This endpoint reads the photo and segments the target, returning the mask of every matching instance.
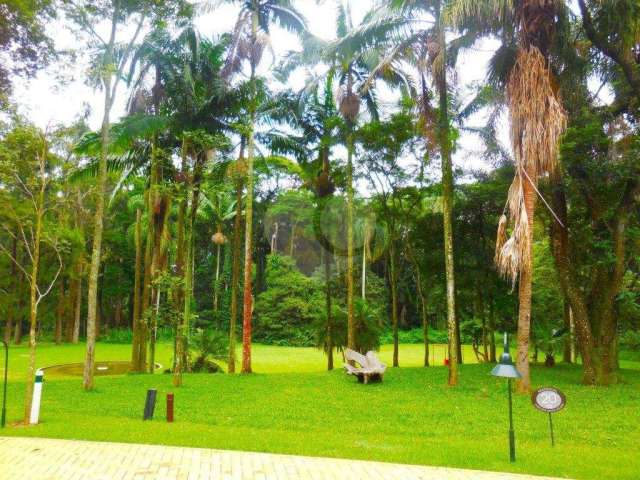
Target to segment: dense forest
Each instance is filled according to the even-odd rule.
[[[290,0],[238,0],[235,29],[216,37],[193,26],[204,7],[180,1],[84,1],[3,2],[0,24],[0,53],[14,58],[0,69],[3,114],[0,126],[0,266],[0,305],[6,342],[31,344],[30,378],[35,371],[37,342],[86,342],[84,387],[91,390],[100,342],[130,342],[133,371],[153,371],[156,341],[174,342],[173,374],[176,387],[183,381],[183,373],[214,366],[195,359],[194,348],[208,349],[231,372],[251,373],[251,343],[318,347],[327,353],[327,369],[342,363],[343,348],[365,351],[394,343],[393,366],[402,366],[398,343],[424,343],[424,366],[430,365],[429,343],[449,343],[449,384],[456,385],[462,344],[472,344],[478,361],[495,362],[504,331],[516,333],[520,391],[529,390],[529,362],[581,362],[586,384],[615,383],[620,349],[640,349],[640,5],[637,1],[553,0],[387,0],[355,23],[347,2],[324,2],[336,11],[335,40],[314,37],[307,20]],[[37,127],[22,113],[11,84],[60,58],[44,26],[52,20],[75,32],[91,63],[85,79],[102,98],[101,125],[93,131],[83,115],[71,124]],[[463,96],[456,74],[460,55],[488,39],[495,43],[485,82]],[[462,168],[456,161],[462,135],[474,137],[478,155],[491,169]],[[273,56],[269,37],[276,28],[296,33],[300,47],[281,58]],[[300,91],[287,87],[288,77],[305,71],[306,84]],[[127,115],[116,119],[111,109],[119,98],[127,98]]]

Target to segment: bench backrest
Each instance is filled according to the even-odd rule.
[[[345,351],[345,357],[347,361],[353,361],[357,363],[362,367],[365,368],[369,366],[367,358],[363,355],[353,350],[347,348]]]

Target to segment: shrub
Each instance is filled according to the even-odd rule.
[[[321,317],[324,306],[324,301],[321,283],[302,274],[296,267],[293,259],[289,257],[276,255],[270,255],[267,260],[266,275],[267,290],[259,294],[256,300],[254,315],[254,339],[258,342],[280,345],[309,346],[314,345],[314,330],[313,325]]]

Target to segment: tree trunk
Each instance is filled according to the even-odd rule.
[[[353,279],[354,273],[354,248],[353,201],[354,197],[353,186],[353,155],[354,145],[353,134],[351,131],[348,135],[347,145],[348,153],[346,188],[347,188],[347,264],[346,273],[347,295],[347,314],[348,318],[347,329],[347,345],[349,349],[356,350],[354,304],[354,283]]]
[[[132,332],[133,333],[132,344],[132,371],[137,372],[144,372],[144,365],[140,365],[141,356],[140,351],[144,346],[142,335],[141,294],[142,264],[143,259],[142,248],[142,212],[139,207],[136,211],[136,218],[134,239],[135,245],[135,259],[134,282],[133,305]]]
[[[155,215],[156,221],[155,233],[156,237],[154,251],[154,258],[152,262],[152,277],[154,282],[162,272],[166,270],[168,248],[170,243],[168,222],[171,211],[171,197],[167,194],[160,196],[158,210]],[[152,298],[155,304],[151,318],[151,331],[149,337],[149,353],[148,372],[152,374],[155,372],[155,356],[160,304],[162,295],[160,287],[155,285],[152,290]]]
[[[113,327],[117,328],[121,328],[120,327],[122,323],[123,303],[123,300],[121,296],[117,297],[114,312],[113,323]]]
[[[492,295],[490,295],[489,300],[489,326],[490,354],[489,361],[496,364],[496,345],[495,332],[496,328],[495,323],[495,317],[494,300]]]
[[[242,366],[241,373],[252,373],[251,358],[252,324],[253,306],[252,285],[253,263],[253,207],[254,185],[254,171],[255,137],[257,100],[255,72],[256,66],[252,61],[250,81],[252,93],[250,109],[250,129],[248,137],[248,146],[245,213],[244,283],[243,288],[243,333],[242,337],[243,343]],[[257,13],[252,13],[252,30],[254,40],[258,29],[258,20]]]
[[[54,342],[57,344],[61,344],[63,335],[63,322],[65,314],[65,303],[66,301],[64,285],[64,279],[60,277],[59,282],[59,295],[58,302],[56,310],[56,319],[54,337]]]
[[[529,349],[531,326],[532,275],[533,271],[533,233],[536,198],[536,193],[530,181],[522,175],[521,180],[523,187],[524,202],[529,228],[529,237],[527,241],[528,255],[529,261],[523,263],[519,279],[519,306],[518,321],[516,366],[523,378],[516,381],[516,391],[519,393],[529,393],[531,386],[529,363]],[[534,178],[534,172],[527,172],[529,178]]]
[[[242,192],[243,190],[242,181],[236,181],[236,209],[234,223],[234,235],[233,239],[231,293],[230,305],[229,336],[229,346],[228,373],[235,373],[236,355],[236,328],[238,313],[238,291],[240,276],[241,236],[242,238]],[[240,160],[244,158],[242,145],[241,149]]]
[[[484,297],[482,293],[482,286],[478,286],[476,293],[477,303],[476,311],[481,320],[481,333],[482,337],[483,357],[483,361],[487,362],[489,358],[488,333],[487,321],[486,314]]]
[[[77,344],[79,341],[80,328],[81,314],[82,292],[82,278],[79,276],[77,280],[77,294],[76,301],[74,309],[74,319],[72,339],[72,343]]]
[[[29,423],[35,373],[36,369],[36,337],[38,305],[41,298],[38,297],[38,279],[43,218],[44,216],[45,173],[44,168],[44,162],[41,165],[41,177],[42,184],[36,206],[36,223],[35,227],[33,253],[31,257],[32,265],[30,279],[30,316],[29,347],[29,361],[27,373],[25,397],[25,401],[24,424]],[[42,158],[42,162],[46,161]]]
[[[294,222],[293,222],[291,227],[290,240],[289,257],[293,257],[295,246],[295,230],[297,226],[298,225]]]
[[[361,286],[361,296],[363,300],[366,300],[366,278],[367,256],[367,237],[366,224],[363,230],[363,238],[362,261]]]
[[[453,241],[453,176],[450,139],[450,130],[448,110],[448,89],[446,73],[446,69],[443,68],[439,75],[438,81],[439,101],[439,140],[441,153],[442,171],[444,241],[446,280],[447,316],[449,346],[449,370],[448,385],[453,386],[458,384],[459,341],[456,311],[455,286],[454,252]],[[446,50],[445,29],[439,28],[438,39],[441,55],[445,57]],[[442,62],[446,64],[444,57]]]
[[[393,367],[399,367],[398,353],[399,348],[398,327],[398,309],[397,286],[397,278],[394,240],[392,238],[390,242],[389,253],[390,272],[389,277],[391,294],[393,342]]]
[[[66,343],[71,343],[73,337],[74,317],[76,299],[78,294],[78,287],[76,279],[72,275],[69,279],[69,289],[68,300],[65,309],[66,313],[64,323],[64,338]]]
[[[107,161],[109,144],[110,112],[113,102],[111,95],[111,72],[106,72],[103,78],[105,94],[104,103],[104,112],[101,129],[101,150],[98,169],[97,192],[94,221],[93,242],[88,287],[86,350],[83,378],[83,388],[88,391],[94,388],[96,326],[98,291],[98,279],[101,265],[101,261],[105,198],[107,179]],[[110,57],[115,35],[115,14],[112,26],[112,36],[106,57]]]
[[[572,363],[572,346],[573,338],[571,316],[571,310],[569,302],[565,299],[563,303],[563,317],[564,327],[567,331],[563,345],[563,362],[568,363]]]
[[[214,285],[213,305],[213,311],[216,312],[218,311],[219,281],[221,261],[220,263],[221,255],[221,245],[218,244],[216,250],[216,267]]]
[[[333,370],[334,366],[333,349],[334,351],[333,338],[333,328],[332,305],[332,299],[330,282],[331,276],[331,252],[327,250],[323,250],[323,258],[325,278],[325,297],[326,307],[327,329],[327,370],[329,371]]]

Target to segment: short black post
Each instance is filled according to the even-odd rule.
[[[555,446],[554,434],[553,427],[552,416],[551,412],[548,413],[549,419],[550,433],[551,439],[551,443],[552,447]]]
[[[147,392],[145,406],[144,411],[143,420],[149,420],[153,419],[154,412],[157,393],[157,389],[149,389]]]
[[[3,389],[3,397],[2,406],[1,419],[0,423],[2,428],[4,428],[6,423],[6,407],[7,389],[8,367],[8,356],[9,348],[7,343],[3,340],[2,342],[4,346],[5,352],[4,378]]]
[[[511,388],[512,381],[509,377],[508,382],[508,388],[509,410],[509,436],[510,458],[510,462],[515,462],[516,458],[515,447],[515,435],[513,425],[512,399],[512,386]]]

